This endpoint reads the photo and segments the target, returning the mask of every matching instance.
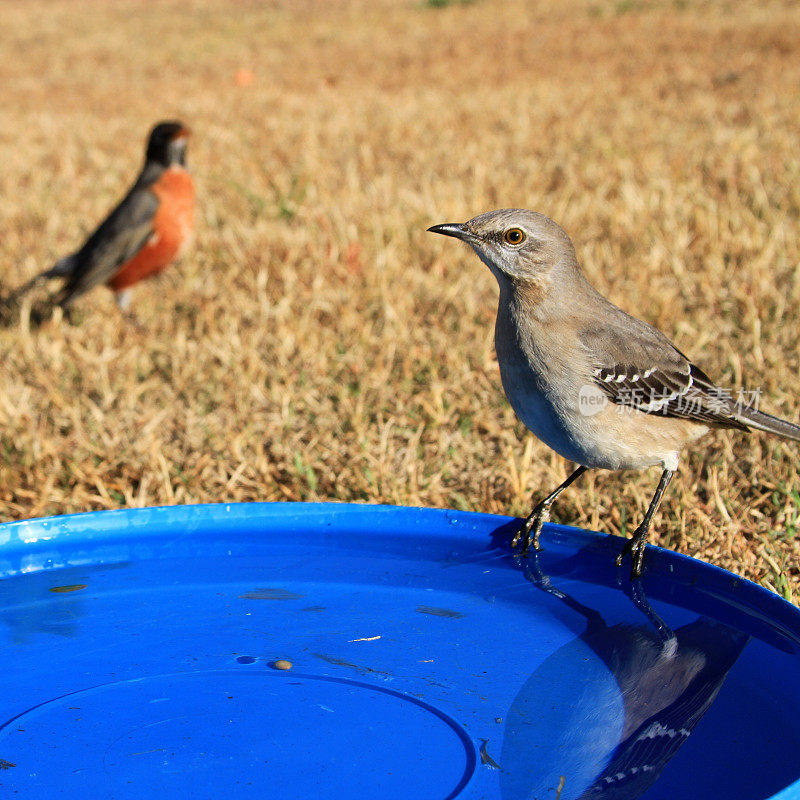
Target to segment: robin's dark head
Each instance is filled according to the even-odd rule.
[[[189,128],[178,121],[165,121],[157,124],[151,131],[147,146],[146,157],[147,162],[155,162],[167,167],[177,163],[184,166],[187,140],[191,132]]]

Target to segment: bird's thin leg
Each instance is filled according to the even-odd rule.
[[[515,547],[522,541],[521,555],[525,555],[531,546],[536,550],[540,549],[539,538],[543,525],[549,518],[551,506],[558,496],[588,469],[584,466],[579,466],[566,480],[545,498],[534,506],[530,514],[512,539],[511,546]]]
[[[142,334],[147,332],[146,328],[140,321],[132,309],[132,303],[133,293],[130,287],[122,290],[115,292],[115,300],[122,316],[130,327],[135,329],[138,333]]]
[[[636,579],[630,581],[625,590],[624,590],[634,605],[650,622],[658,633],[662,641],[663,648],[667,651],[673,649],[676,645],[676,635],[673,630],[669,628],[663,620],[655,611],[650,604],[646,596],[644,589],[640,580]]]
[[[130,289],[122,289],[122,290],[115,292],[115,300],[117,305],[121,312],[125,313],[129,313],[130,311],[132,299],[132,293]]]
[[[674,470],[665,469],[662,473],[658,486],[642,522],[637,528],[631,538],[626,542],[615,563],[619,567],[627,554],[631,554],[632,564],[631,580],[641,576],[646,541],[652,519],[660,504],[663,495],[674,473]]]

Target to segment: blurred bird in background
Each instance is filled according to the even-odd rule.
[[[19,301],[29,290],[49,279],[63,279],[63,284],[52,301],[66,310],[81,296],[99,284],[106,284],[115,294],[118,305],[125,312],[130,306],[130,288],[139,281],[159,273],[181,254],[189,241],[194,225],[195,190],[191,175],[186,167],[186,145],[191,130],[179,121],[165,121],[157,124],[149,135],[143,168],[129,192],[77,251],[60,259],[50,268],[11,293],[5,300],[6,306]]]

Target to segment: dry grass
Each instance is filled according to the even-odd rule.
[[[436,8],[418,0],[149,2],[138,0],[2,0],[4,113],[0,116],[0,285],[11,288],[71,249],[119,196],[138,168],[147,128],[159,118],[177,115],[196,129],[189,156],[199,184],[200,208],[196,245],[180,266],[136,290],[135,309],[145,331],[124,323],[105,289],[82,299],[76,324],[56,318],[36,330],[22,317],[0,331],[0,516],[14,518],[115,507],[229,500],[334,500],[420,504],[519,513],[565,474],[565,465],[516,422],[502,395],[491,345],[496,290],[492,277],[466,249],[424,232],[431,223],[462,220],[493,207],[527,206],[552,215],[571,233],[590,279],[616,302],[659,326],[721,383],[761,388],[763,408],[797,420],[800,191],[799,8],[794,2],[600,2],[596,0],[485,0]],[[660,544],[703,557],[791,596],[800,586],[797,530],[800,505],[797,447],[759,436],[715,433],[684,462],[656,525]],[[658,477],[599,473],[559,502],[556,519],[619,533],[641,514]],[[252,85],[235,85],[239,68],[253,70]]]

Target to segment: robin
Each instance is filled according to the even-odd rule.
[[[182,253],[193,230],[195,194],[192,178],[186,167],[186,143],[191,130],[177,120],[158,123],[151,131],[147,145],[144,166],[132,188],[118,205],[89,237],[79,250],[58,260],[51,268],[37,276],[11,294],[7,301],[16,300],[40,282],[55,278],[63,278],[63,284],[53,302],[68,310],[76,299],[103,282],[114,292],[120,309],[127,310],[130,304],[130,288],[139,281],[160,272]]]

